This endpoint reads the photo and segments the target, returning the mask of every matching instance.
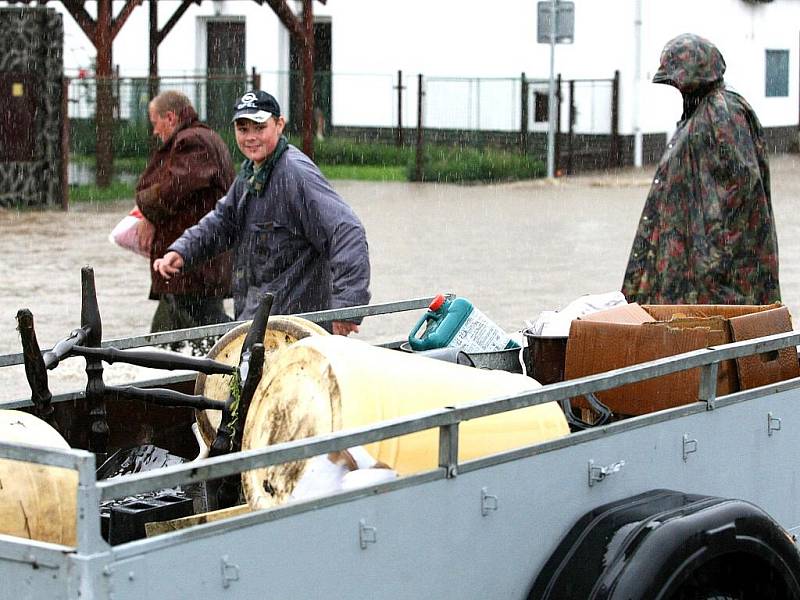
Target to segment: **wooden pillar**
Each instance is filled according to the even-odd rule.
[[[148,87],[149,99],[152,100],[159,92],[158,51],[159,42],[158,17],[157,0],[149,0],[149,72]]]
[[[67,211],[69,207],[69,177],[68,173],[69,157],[69,114],[68,110],[69,78],[63,76],[62,83],[62,97],[61,102],[62,120],[61,129],[61,165],[62,199],[61,206],[62,210]]]
[[[313,127],[314,123],[313,112],[313,89],[314,67],[313,63],[314,47],[314,36],[312,0],[303,0],[303,21],[302,25],[304,41],[303,50],[303,152],[313,160],[314,148],[314,142]]]
[[[112,46],[113,37],[112,32],[112,7],[111,0],[97,0],[97,20],[95,45],[97,53],[96,78],[96,104],[95,123],[97,132],[96,165],[96,184],[100,187],[108,187],[111,182],[113,171],[113,102],[112,87],[113,83]]]

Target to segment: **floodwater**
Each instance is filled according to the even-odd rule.
[[[619,290],[634,233],[653,173],[653,167],[557,179],[475,186],[337,181],[333,185],[354,208],[366,226],[370,246],[373,302],[384,302],[452,292],[465,297],[508,331],[518,330],[544,310],[558,309],[583,294]],[[80,324],[80,267],[90,265],[94,268],[104,339],[147,333],[156,302],[148,300],[149,277],[147,261],[109,243],[107,234],[132,206],[132,201],[97,204],[74,204],[68,213],[0,211],[0,354],[22,352],[14,318],[19,308],[33,311],[39,344],[48,348]],[[794,315],[800,315],[800,173],[800,155],[779,155],[771,158],[773,204],[778,230],[783,301]],[[372,342],[405,338],[422,312],[416,311],[366,319],[357,337]],[[67,361],[50,375],[53,392],[84,387],[81,359]],[[28,396],[22,367],[0,368],[0,400]],[[115,365],[107,371],[109,384],[130,379],[134,369],[125,365]]]
[[[84,163],[70,162],[68,166],[68,171],[67,175],[69,185],[86,185],[95,183],[95,170],[94,165]],[[138,174],[123,172],[116,172],[115,176],[119,181],[134,184],[138,178]]]

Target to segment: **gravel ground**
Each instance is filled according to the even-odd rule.
[[[333,185],[364,220],[370,245],[373,301],[382,302],[451,292],[466,297],[506,330],[518,330],[541,311],[560,308],[582,294],[619,290],[635,228],[647,193],[653,167],[557,179],[471,186],[337,181]],[[21,352],[15,317],[18,308],[28,308],[34,313],[39,345],[48,348],[80,323],[80,267],[90,265],[94,268],[105,339],[147,332],[156,303],[147,299],[149,280],[147,261],[109,244],[107,234],[132,205],[132,201],[97,204],[74,204],[69,212],[20,212],[0,209],[0,282],[0,354]],[[794,205],[800,197],[800,155],[778,155],[771,158],[773,203],[778,229],[783,301],[796,316],[800,312],[800,213]],[[421,312],[367,319],[357,337],[372,342],[398,339],[408,334]],[[50,375],[53,392],[83,387],[82,361],[69,360]],[[22,367],[0,368],[0,399],[24,398],[27,390]],[[142,371],[116,364],[108,370],[107,382],[128,380]]]

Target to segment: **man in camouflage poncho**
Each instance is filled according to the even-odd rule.
[[[770,197],[769,172],[763,131],[753,110],[741,96],[725,88],[723,78],[725,63],[720,51],[707,40],[692,34],[683,34],[668,42],[661,55],[660,66],[652,82],[673,85],[683,94],[684,113],[658,166],[639,224],[626,271],[622,290],[630,302],[648,303],[723,304],[765,304],[779,300],[778,249]]]

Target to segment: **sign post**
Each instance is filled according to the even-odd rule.
[[[556,103],[554,61],[556,43],[572,43],[574,38],[574,2],[555,0],[541,0],[537,6],[537,43],[548,43],[550,47],[550,65],[548,103],[548,133],[547,174],[548,178],[554,178],[555,160]]]

